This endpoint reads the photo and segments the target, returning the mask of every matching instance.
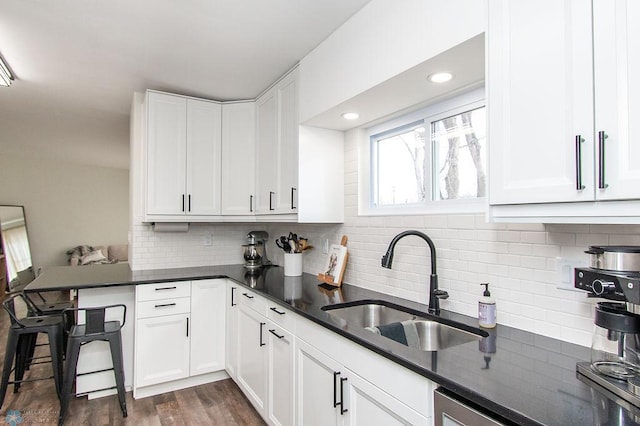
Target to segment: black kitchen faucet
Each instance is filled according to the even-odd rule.
[[[404,231],[395,236],[390,243],[385,255],[381,258],[381,266],[390,270],[392,265],[395,246],[399,240],[410,235],[421,237],[428,245],[430,250],[431,265],[430,284],[429,293],[428,312],[436,315],[440,314],[439,299],[447,299],[449,296],[446,291],[438,289],[438,281],[436,267],[436,250],[433,241],[425,234],[419,231],[413,230],[407,230],[409,231]]]

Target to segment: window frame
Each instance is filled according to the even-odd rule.
[[[416,110],[398,116],[367,128],[362,129],[358,151],[359,162],[358,173],[358,216],[400,215],[478,213],[483,213],[487,211],[487,197],[471,199],[443,200],[433,200],[433,181],[435,172],[432,167],[428,172],[429,190],[430,200],[420,203],[389,205],[378,206],[374,205],[377,178],[373,164],[375,153],[373,147],[374,142],[372,138],[397,134],[422,122],[430,140],[432,123],[464,112],[482,107],[487,107],[484,87],[435,102]],[[433,166],[433,144],[425,152],[429,162]],[[489,149],[487,130],[485,150]]]

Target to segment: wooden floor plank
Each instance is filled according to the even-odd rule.
[[[72,398],[67,413],[65,424],[70,426],[81,425],[100,426],[105,425],[134,425],[139,426],[208,425],[232,426],[236,425],[261,426],[265,424],[253,407],[231,379],[220,381],[191,388],[136,400],[132,398],[131,392],[127,393],[127,404],[128,418],[123,418],[116,395],[90,400],[86,398]],[[18,393],[14,394],[10,385],[0,412],[0,423],[11,409],[19,411],[22,421],[21,425],[54,425],[58,423],[59,404],[52,379],[23,384]],[[8,328],[10,324],[9,317],[4,310],[0,310],[0,363],[4,358]],[[24,377],[35,377],[50,376],[52,372],[50,363],[33,366]],[[48,295],[47,300],[64,300],[65,294]],[[48,353],[48,348],[38,348],[38,353]],[[46,336],[38,340],[46,344]]]

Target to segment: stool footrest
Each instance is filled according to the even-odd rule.
[[[11,384],[20,383],[37,381],[42,380],[49,380],[54,378],[54,376],[48,376],[50,377],[34,378],[24,379],[16,381],[9,381],[6,383]]]
[[[118,387],[114,386],[111,386],[113,387],[104,388],[90,391],[86,392],[78,393],[75,394],[76,397],[82,397],[90,394],[95,392],[99,392],[109,390],[115,389]]]
[[[99,373],[109,371],[114,371],[114,367],[110,368],[99,370],[89,372],[81,373],[77,373],[76,376],[82,376],[86,375]],[[92,392],[94,392],[93,390]]]

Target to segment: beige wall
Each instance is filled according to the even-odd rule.
[[[81,165],[77,164],[10,157],[3,154],[0,158],[0,204],[24,205],[32,252],[34,266],[38,268],[53,265],[64,265],[67,261],[66,250],[80,244],[107,244],[127,242],[129,202],[128,195],[129,170]]]

